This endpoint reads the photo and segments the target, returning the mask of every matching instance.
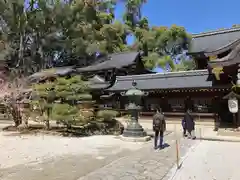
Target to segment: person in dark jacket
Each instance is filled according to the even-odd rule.
[[[153,131],[155,132],[154,141],[154,148],[157,149],[159,147],[161,150],[163,147],[163,142],[164,132],[166,129],[166,125],[165,118],[161,110],[162,109],[157,108],[156,113],[153,117]],[[157,145],[158,139],[159,137],[159,144],[160,144],[159,146]]]
[[[182,120],[183,136],[184,137],[188,136],[187,135],[186,132],[187,134],[186,125],[185,115]]]
[[[191,112],[192,111],[188,110],[187,111],[184,118],[185,123],[185,127],[187,131],[188,135],[188,139],[189,138],[195,139],[196,138],[195,135],[195,124],[193,116],[192,117]]]

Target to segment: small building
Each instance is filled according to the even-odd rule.
[[[106,102],[100,97],[110,97],[109,92],[104,90],[110,88],[114,84],[116,80],[116,76],[120,76],[140,74],[151,74],[152,72],[145,68],[141,58],[142,58],[141,53],[137,52],[125,52],[123,53],[117,53],[102,57],[96,60],[92,65],[85,67],[69,66],[61,67],[57,67],[43,70],[39,72],[33,74],[28,78],[31,83],[42,82],[46,80],[53,80],[57,77],[66,76],[70,76],[75,74],[79,74],[83,76],[84,80],[87,80],[90,89],[91,89],[94,100],[97,100],[98,103]]]

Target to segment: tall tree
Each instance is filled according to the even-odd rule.
[[[90,65],[96,58],[96,54],[104,54],[125,51],[131,49],[136,49],[145,53],[146,66],[151,68],[158,64],[164,67],[169,64],[173,71],[174,60],[176,55],[186,49],[189,42],[189,38],[183,27],[173,26],[169,28],[163,27],[149,27],[147,18],[142,16],[141,7],[147,2],[144,0],[126,0],[125,3],[126,10],[124,14],[124,23],[115,20],[114,10],[117,4],[115,0],[104,1],[100,0],[81,0],[75,1],[45,0],[29,0],[25,2],[22,0],[18,1],[14,0],[4,1],[6,0],[0,0],[0,37],[4,42],[6,49],[0,53],[9,60],[9,66],[13,69],[17,70],[19,73],[27,75],[45,68],[63,65]],[[131,34],[135,36],[135,42],[133,47],[127,46],[127,36]]]
[[[21,73],[27,74],[35,72],[41,69],[50,67],[61,64],[64,65],[79,63],[77,64],[87,65],[90,58],[94,60],[96,53],[110,53],[125,50],[125,39],[127,31],[126,26],[118,22],[113,22],[114,18],[114,13],[115,1],[89,0],[71,1],[65,2],[57,0],[29,0],[28,2],[11,0],[8,1],[0,0],[0,14],[1,26],[0,30],[1,38],[5,38],[10,48],[8,52],[9,65]]]
[[[187,50],[190,40],[190,36],[186,32],[184,28],[176,25],[171,26],[170,28],[161,26],[157,27],[149,27],[148,19],[146,17],[142,17],[142,7],[147,0],[125,0],[125,12],[123,20],[124,20],[125,24],[129,26],[132,31],[132,33],[135,37],[135,42],[132,48],[138,50],[143,51],[145,55],[144,59],[145,61],[145,66],[151,69],[157,66],[159,66],[165,69],[168,68],[172,71],[178,70],[177,69],[175,61],[177,56]],[[190,64],[193,61],[189,61]],[[185,63],[181,63],[182,66]]]
[[[190,38],[183,27],[179,27],[179,26],[174,25],[169,28],[167,27],[153,27],[148,31],[140,31],[141,40],[136,42],[135,47],[144,51],[146,55],[145,59],[146,65],[147,67],[152,68],[156,66],[159,66],[163,68],[169,68],[171,72],[176,70],[175,65],[178,58],[177,58],[179,54],[181,54],[188,49],[188,46],[190,42]],[[145,48],[143,48],[143,43],[145,44]]]
[[[142,20],[142,7],[145,2],[146,4],[146,0],[126,0],[122,1],[125,3],[125,12],[123,18],[124,22],[133,29],[134,29],[139,25],[141,20]]]

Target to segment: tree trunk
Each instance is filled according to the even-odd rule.
[[[49,120],[46,120],[45,122],[45,126],[46,130],[49,130],[50,128],[50,124]]]
[[[23,36],[21,32],[20,36],[19,49],[18,56],[18,60],[17,67],[20,66],[21,62],[23,58],[23,52],[24,48],[23,43]]]
[[[28,117],[24,115],[23,122],[24,127],[27,128],[28,128]]]
[[[10,112],[12,116],[15,126],[18,127],[22,122],[22,117],[18,108],[16,105],[11,105],[10,110]]]

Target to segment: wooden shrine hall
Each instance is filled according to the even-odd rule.
[[[233,116],[229,111],[228,106],[228,102],[224,97],[232,91],[232,84],[240,83],[240,72],[238,77],[240,58],[240,28],[232,28],[223,30],[209,32],[193,35],[190,49],[188,55],[192,56],[195,61],[197,66],[196,70],[179,72],[158,73],[154,73],[144,68],[141,54],[137,52],[128,52],[108,55],[104,60],[98,61],[91,65],[83,68],[73,67],[69,68],[65,73],[55,73],[55,75],[78,74],[88,77],[89,83],[95,85],[92,91],[93,96],[100,108],[109,108],[121,111],[125,111],[125,107],[128,101],[125,97],[121,96],[121,92],[124,92],[131,88],[133,80],[137,83],[136,87],[144,91],[148,92],[148,96],[143,97],[141,104],[142,108],[141,114],[145,116],[153,114],[156,106],[160,106],[167,117],[180,120],[187,109],[192,109],[194,115],[201,121],[220,121],[226,123],[233,123]],[[30,79],[36,76],[34,73]],[[96,85],[101,84],[101,86]]]

